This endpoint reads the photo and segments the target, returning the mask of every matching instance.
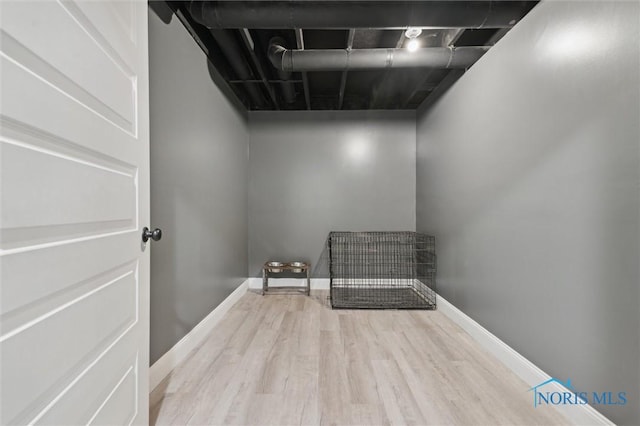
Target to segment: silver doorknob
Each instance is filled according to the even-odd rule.
[[[146,243],[150,238],[154,241],[159,241],[162,237],[162,233],[161,229],[157,228],[152,231],[147,227],[144,227],[142,233],[142,241]]]

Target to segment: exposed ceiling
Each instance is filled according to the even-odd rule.
[[[248,110],[321,110],[414,109],[424,102],[431,103],[445,92],[478,59],[536,5],[537,1],[326,1],[171,1],[167,2],[207,55],[218,73]],[[416,52],[408,52],[407,45],[409,40],[405,33],[408,28],[419,28],[423,31],[417,38],[420,46]]]

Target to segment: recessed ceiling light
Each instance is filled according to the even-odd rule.
[[[410,38],[408,39],[413,39],[419,36],[422,32],[423,31],[419,28],[413,27],[409,27],[405,32],[405,37]]]
[[[421,28],[408,27],[404,34],[409,40],[407,47],[408,51],[414,52],[418,49],[420,45],[417,38],[422,32]]]

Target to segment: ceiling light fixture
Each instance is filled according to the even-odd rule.
[[[417,39],[414,38],[409,41],[407,45],[407,50],[411,52],[413,52],[417,51],[420,45]]]
[[[422,32],[421,28],[410,27],[405,31],[405,35],[409,40],[407,47],[408,51],[415,52],[421,46],[417,38]]]

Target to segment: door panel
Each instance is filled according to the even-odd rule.
[[[3,206],[4,214],[2,220],[2,248],[6,249],[55,241],[62,237],[75,237],[96,233],[112,232],[136,228],[137,202],[136,169],[120,170],[110,165],[108,161],[89,161],[53,150],[48,150],[13,139],[5,138],[1,166],[3,170]],[[23,183],[33,179],[33,169],[38,171],[38,179],[28,192]],[[58,208],[53,208],[59,201],[63,201]]]
[[[103,425],[107,426],[121,424],[126,424],[132,420],[136,413],[136,407],[130,403],[135,400],[136,388],[136,373],[132,365],[128,369],[105,401],[105,403],[98,411],[94,417],[90,420],[89,424],[94,425]]]
[[[85,424],[146,424],[148,419],[148,356],[149,248],[140,242],[141,227],[149,224],[149,186],[147,2],[125,1],[4,1],[0,2],[0,204],[0,360],[0,423]]]
[[[130,394],[136,392],[135,386],[138,374],[134,367],[138,364],[136,359],[121,359],[117,357],[118,352],[110,351],[101,359],[82,377],[47,411],[34,423],[45,425],[73,424],[77,425],[94,424],[108,411],[115,410],[115,415],[121,417],[124,421],[111,423],[112,425],[121,424],[129,424],[136,415],[139,408]],[[114,410],[111,400],[115,398],[119,407]]]
[[[137,323],[137,313],[136,296],[138,292],[135,265],[122,275],[101,283],[98,287],[55,309],[3,335],[2,356],[3,363],[12,367],[3,371],[2,383],[21,383],[3,396],[3,414],[11,418],[20,418],[22,413],[44,408],[51,400],[59,395],[68,384],[70,378],[74,378],[99,358]],[[68,333],[70,324],[73,324],[73,333]],[[31,420],[23,417],[20,422]]]
[[[101,43],[112,57],[121,58],[119,62],[124,63],[123,69],[127,69],[126,64],[134,62],[137,53],[137,38],[135,29],[136,9],[132,2],[121,2],[109,3],[91,1],[75,3],[67,2],[63,3],[67,10],[78,19],[82,19],[83,14],[90,23],[84,26],[94,26],[95,39],[109,40]]]
[[[28,255],[12,255],[3,257],[0,277],[2,284],[2,296],[0,300],[0,335],[3,335],[34,319],[95,289],[105,280],[111,280],[129,270],[131,259],[136,258],[138,247],[123,250],[120,248],[128,243],[129,236],[125,234],[107,238],[90,239],[73,244],[68,244],[30,251]],[[75,268],[62,268],[59,266],[67,263],[71,258],[75,264]],[[31,289],[26,293],[25,288]],[[37,269],[31,266],[38,265]]]
[[[105,38],[75,4],[71,2],[59,3],[51,1],[39,2],[38,10],[34,12],[32,2],[10,2],[3,7],[2,27],[4,32],[3,49],[9,53],[12,58],[36,74],[55,83],[93,107],[98,112],[125,124],[125,128],[132,131],[135,123],[135,77],[126,59],[135,57],[136,48],[134,42],[119,43],[115,46]],[[110,34],[122,34],[123,30],[118,20],[113,18],[102,25],[114,29]],[[13,18],[19,16],[28,17],[28,21]],[[97,5],[106,6],[110,4],[98,2]]]

